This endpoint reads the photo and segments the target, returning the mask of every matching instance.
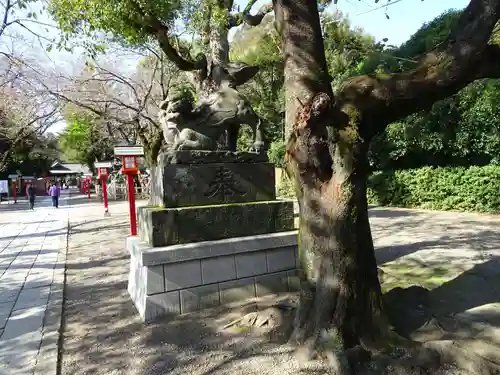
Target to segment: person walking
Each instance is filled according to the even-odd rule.
[[[59,199],[60,193],[60,189],[56,182],[55,184],[53,181],[52,185],[49,190],[49,195],[50,195],[52,199],[52,203],[53,207],[58,208]]]
[[[34,210],[35,199],[36,197],[36,193],[35,189],[31,183],[27,185],[27,194],[29,201],[29,208],[30,210]]]

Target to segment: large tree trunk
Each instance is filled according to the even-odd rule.
[[[163,134],[161,130],[157,129],[150,129],[150,132],[148,132],[138,124],[137,127],[137,134],[144,148],[145,154],[144,156],[149,166],[152,167],[156,166],[158,162],[158,155],[160,154],[162,147],[164,143]]]
[[[332,106],[333,95],[329,82],[316,1],[284,0],[275,2],[276,15],[285,54],[286,121],[289,138],[287,149],[287,171],[294,180],[300,209],[299,250],[301,265],[301,290],[293,340],[313,351],[317,348],[321,333],[334,327],[346,349],[355,347],[363,342],[378,340],[380,329],[386,325],[382,312],[381,293],[368,217],[366,196],[367,162],[367,144],[362,141],[355,122],[339,130],[326,127],[327,123],[336,119],[323,117],[321,113]]]
[[[223,69],[227,67],[229,60],[228,26],[220,20],[220,15],[227,12],[223,1],[217,1],[210,5],[207,17],[209,25],[206,36],[207,44],[207,70],[201,72],[201,76],[198,78],[197,93],[198,100],[202,100],[208,98],[210,94],[219,89],[224,78]]]
[[[307,349],[308,356],[320,348],[322,334],[327,331],[336,332],[345,350],[358,354],[377,351],[384,348],[390,335],[389,326],[384,312],[372,237],[369,224],[366,191],[368,168],[367,153],[371,139],[391,122],[418,110],[430,107],[433,102],[453,94],[472,81],[482,77],[499,76],[499,48],[486,44],[500,13],[500,0],[473,0],[461,18],[457,31],[451,33],[448,42],[428,53],[417,68],[410,72],[388,76],[360,76],[347,82],[341,92],[334,99],[326,66],[317,2],[305,0],[274,0],[274,11],[285,57],[286,128],[289,139],[287,147],[287,172],[294,181],[300,208],[299,244],[301,287],[299,303],[292,340]]]
[[[294,340],[300,344],[310,344],[313,350],[316,346],[321,332],[332,328],[337,329],[345,350],[361,344],[371,347],[373,343],[379,342],[386,324],[382,312],[381,293],[367,212],[366,191],[366,171],[363,165],[354,165],[352,169],[338,164],[337,171],[341,174],[352,173],[347,181],[337,184],[334,177],[322,187],[308,187],[299,201],[301,212],[299,251],[302,271],[301,280],[303,282]],[[298,178],[297,184],[306,184],[306,178]],[[338,156],[338,163],[345,163],[344,158]]]
[[[360,346],[367,349],[380,348],[387,333],[388,325],[383,311],[381,292],[368,215],[368,206],[366,196],[366,183],[369,170],[367,160],[367,145],[351,138],[353,134],[344,134],[323,144],[321,134],[315,134],[314,123],[310,122],[304,129],[295,133],[288,145],[288,172],[294,178],[300,209],[299,246],[301,290],[293,337],[294,343],[305,346],[310,356],[319,347],[321,333],[334,329],[345,350]]]

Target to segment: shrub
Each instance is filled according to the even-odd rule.
[[[283,198],[295,199],[296,198],[295,193],[295,189],[293,183],[290,179],[286,174],[287,173],[283,173],[281,179],[278,184],[277,187],[276,193],[278,197]]]
[[[500,166],[489,165],[481,167],[475,166],[466,168],[460,167],[427,167],[409,170],[377,172],[370,177],[368,184],[368,201],[373,204],[386,205],[400,207],[445,210],[488,212],[500,212]]]
[[[275,142],[271,143],[269,148],[268,153],[269,160],[273,163],[274,163],[275,167],[282,168],[284,168],[284,163],[285,165],[284,159],[286,148],[286,146],[284,142],[283,142],[277,141],[279,142]]]

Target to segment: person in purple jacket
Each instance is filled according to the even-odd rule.
[[[60,189],[57,185],[57,184],[53,182],[52,185],[49,190],[49,195],[50,195],[52,199],[52,203],[53,207],[58,208],[58,204],[60,193]]]

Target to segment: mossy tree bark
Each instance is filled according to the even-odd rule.
[[[286,126],[289,139],[287,149],[287,171],[294,181],[300,208],[299,251],[301,263],[301,289],[299,306],[292,340],[306,348],[309,356],[319,349],[321,332],[332,329],[338,334],[345,350],[362,349],[359,353],[372,353],[385,347],[389,332],[387,319],[384,312],[372,237],[369,224],[366,191],[368,171],[367,151],[372,137],[382,131],[389,123],[419,110],[428,108],[436,101],[453,94],[475,79],[500,76],[500,49],[487,43],[500,14],[500,0],[472,0],[463,13],[456,29],[451,32],[447,41],[424,56],[416,69],[405,73],[383,76],[372,75],[352,78],[334,97],[326,65],[317,2],[308,0],[273,0],[285,61]]]

